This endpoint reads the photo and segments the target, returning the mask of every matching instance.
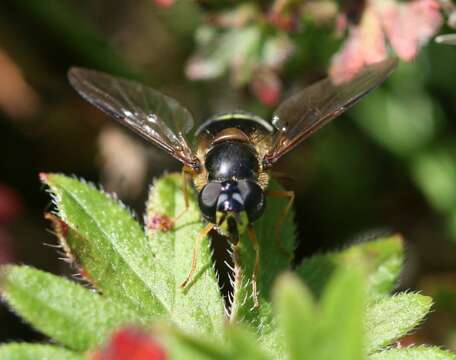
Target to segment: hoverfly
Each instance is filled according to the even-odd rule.
[[[271,121],[267,121],[255,115],[243,112],[234,112],[216,116],[202,123],[193,133],[194,142],[190,144],[186,138],[192,131],[194,123],[191,113],[172,98],[139,83],[119,78],[100,72],[79,68],[69,69],[69,82],[83,98],[183,163],[183,173],[190,174],[198,194],[198,201],[202,216],[208,222],[201,234],[201,239],[214,228],[236,245],[241,233],[247,231],[256,251],[255,270],[259,267],[259,245],[251,225],[265,212],[266,195],[287,197],[289,201],[276,225],[276,238],[278,239],[280,227],[293,201],[293,192],[267,191],[271,169],[276,162],[327,123],[341,114],[382,83],[397,65],[397,59],[387,60],[368,66],[348,82],[336,84],[328,77],[302,90],[282,103],[274,113]],[[186,286],[195,271],[198,251],[195,244],[191,271],[182,286]],[[255,272],[252,281],[254,300],[257,305]]]

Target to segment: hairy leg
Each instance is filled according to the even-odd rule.
[[[209,223],[202,229],[195,241],[194,247],[193,250],[191,267],[190,271],[185,280],[180,286],[182,288],[186,288],[192,279],[193,276],[196,270],[197,262],[200,249],[201,242],[204,237],[208,235],[209,232],[213,229],[215,225],[211,223]]]
[[[181,173],[182,175],[182,190],[184,198],[184,208],[179,214],[175,216],[174,220],[178,220],[181,216],[185,214],[189,207],[189,198],[188,191],[189,181],[191,181],[191,177],[194,173],[190,169],[185,166],[184,166]]]
[[[255,251],[255,261],[252,273],[252,294],[254,302],[254,306],[255,308],[259,306],[258,296],[257,283],[259,273],[260,263],[260,246],[258,241],[254,230],[252,226],[249,226],[247,229],[249,238],[252,243],[253,247]]]

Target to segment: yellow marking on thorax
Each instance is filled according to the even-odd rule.
[[[250,140],[247,134],[246,135],[243,131],[236,128],[226,128],[216,134],[212,141],[213,144],[225,141],[232,141],[249,142]]]

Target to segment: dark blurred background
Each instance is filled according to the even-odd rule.
[[[237,9],[231,2],[155,1],[2,0],[0,7],[0,261],[25,263],[56,273],[69,271],[52,245],[56,243],[42,214],[50,207],[50,199],[38,179],[38,172],[61,172],[85,178],[118,193],[120,198],[141,215],[150,180],[167,170],[178,170],[180,165],[119,126],[78,97],[66,81],[66,71],[74,64],[140,80],[174,97],[191,110],[198,122],[222,110],[246,109],[268,118],[278,100],[294,90],[322,77],[330,66],[331,57],[341,46],[345,36],[336,36],[332,23],[337,16],[338,8],[325,8],[331,1],[322,2],[310,16],[299,16],[297,29],[285,29],[277,18],[269,25],[241,18],[266,9],[265,2],[258,2],[258,10],[249,10],[250,2],[241,2],[245,8]],[[400,232],[406,240],[407,262],[401,285],[434,296],[437,303],[430,320],[410,341],[434,343],[456,349],[456,48],[430,41],[411,63],[403,63],[387,82],[347,114],[322,130],[281,162],[277,169],[293,176],[283,184],[297,194],[295,207],[299,241],[297,252],[298,259],[316,252],[343,247],[350,243],[388,232]],[[41,339],[39,335],[3,307],[0,311],[0,341]],[[260,55],[248,51],[256,46],[264,50]]]

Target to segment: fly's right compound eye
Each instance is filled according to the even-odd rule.
[[[205,219],[213,223],[217,222],[216,221],[216,212],[217,202],[221,191],[221,187],[222,187],[221,183],[215,182],[210,182],[205,185],[199,194],[199,206],[203,216]]]
[[[259,218],[264,211],[266,203],[264,192],[262,188],[256,183],[252,181],[248,180],[239,180],[238,183],[239,190],[244,203],[245,210],[248,216],[249,222],[253,222]]]

